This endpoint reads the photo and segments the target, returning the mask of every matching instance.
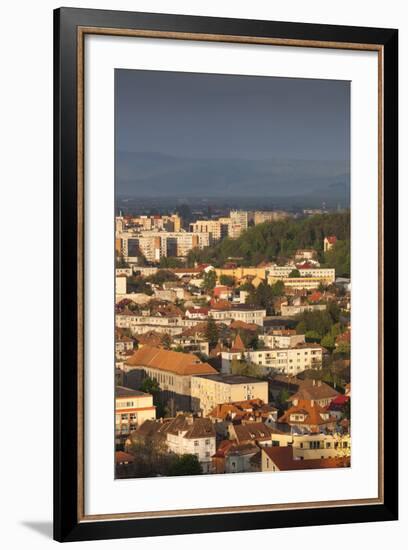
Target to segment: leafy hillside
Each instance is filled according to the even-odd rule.
[[[207,248],[201,251],[191,251],[188,258],[189,264],[193,265],[195,261],[202,263],[210,263],[216,266],[221,266],[227,261],[232,258],[243,266],[256,265],[264,261],[273,261],[293,255],[298,248],[313,248],[318,251],[320,260],[323,264],[327,263],[323,253],[323,238],[328,235],[335,235],[342,244],[338,244],[327,259],[338,264],[339,275],[347,275],[350,269],[349,265],[350,261],[349,253],[350,243],[350,219],[349,212],[318,215],[308,218],[264,223],[250,228],[237,239],[226,238],[215,246]],[[235,258],[241,258],[238,262]]]

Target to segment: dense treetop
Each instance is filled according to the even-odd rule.
[[[275,261],[293,256],[297,249],[312,248],[317,251],[321,262],[326,264],[323,252],[323,241],[325,236],[335,235],[342,245],[336,245],[331,253],[331,260],[339,264],[340,271],[339,275],[346,275],[349,267],[350,216],[349,212],[341,212],[316,215],[312,217],[271,222],[267,222],[251,227],[236,239],[226,238],[216,245],[202,250],[192,250],[188,257],[189,264],[193,265],[196,261],[200,263],[210,263],[218,267],[223,265],[230,257],[243,266],[256,265],[264,261]],[[336,248],[341,248],[340,259],[336,256]]]

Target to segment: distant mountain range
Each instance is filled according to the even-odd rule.
[[[329,205],[339,203],[344,207],[348,206],[350,198],[349,173],[344,161],[283,160],[274,159],[266,160],[184,158],[150,152],[118,152],[116,156],[116,196],[139,197],[206,197],[210,198],[225,197],[259,197],[272,198],[277,204],[298,203],[311,204],[325,202]]]

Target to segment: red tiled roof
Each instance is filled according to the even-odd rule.
[[[116,464],[130,463],[134,462],[134,457],[132,454],[122,451],[116,451],[115,454],[115,460]]]
[[[323,381],[310,379],[305,379],[307,380],[302,381],[298,390],[294,395],[290,396],[289,400],[293,402],[295,400],[303,401],[307,401],[325,399],[333,399],[340,394],[330,386]]]
[[[209,310],[208,308],[198,307],[192,307],[194,308],[189,308],[185,311],[187,311],[191,314],[200,314],[207,315]]]
[[[227,286],[218,286],[214,288],[213,293],[214,296],[218,296],[223,293],[232,291],[231,290],[231,288]]]
[[[245,351],[245,346],[239,333],[238,333],[235,338],[233,343],[232,344],[231,350],[232,352],[236,352]]]
[[[318,469],[327,468],[346,467],[350,466],[350,459],[341,457],[336,458],[316,459],[309,459],[301,460],[293,458],[293,446],[287,446],[285,447],[265,447],[261,449],[273,462],[280,471],[291,470],[295,470]]]
[[[310,269],[315,268],[315,265],[307,261],[302,263],[296,264],[296,266],[299,270],[302,269]]]
[[[312,406],[310,401],[303,400],[299,400],[298,405],[290,407],[278,420],[280,423],[291,424],[299,424],[309,426],[313,426],[324,425],[336,422],[335,418],[328,415],[327,419],[322,418],[322,414],[326,415],[327,413],[326,409],[320,406],[316,402]],[[303,414],[306,418],[303,420],[291,420],[291,414]]]
[[[322,297],[322,293],[318,291],[317,291],[313,293],[308,297],[309,302],[316,302],[320,301]]]
[[[210,303],[212,308],[216,310],[230,310],[231,308],[232,307],[230,302],[226,300],[221,300],[215,301],[217,300],[212,299]]]
[[[182,375],[205,374],[217,374],[217,371],[207,363],[202,363],[196,355],[188,353],[184,353],[166,350],[160,348],[148,346],[144,346],[133,354],[131,358],[124,363],[129,366],[141,367],[145,366]]]
[[[247,323],[243,321],[237,320],[231,321],[230,328],[234,330],[239,329],[251,331],[258,331],[260,327],[258,325],[251,323]]]

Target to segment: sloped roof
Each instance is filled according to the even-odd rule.
[[[148,393],[143,392],[139,390],[134,389],[122,386],[116,386],[115,391],[115,396],[116,398],[139,397],[149,397],[152,396]]]
[[[116,464],[129,463],[135,462],[134,461],[134,457],[132,454],[122,451],[116,451],[115,454],[115,460]]]
[[[290,424],[291,423],[307,425],[323,425],[337,421],[334,417],[329,416],[325,421],[321,415],[328,415],[327,411],[316,403],[312,406],[310,401],[303,400],[299,400],[298,405],[290,407],[278,420],[278,422]],[[293,421],[289,418],[293,414],[304,414],[306,419]]]
[[[283,471],[286,470],[295,470],[318,469],[326,468],[347,467],[350,465],[350,459],[341,457],[336,458],[316,459],[307,459],[301,460],[293,458],[293,446],[288,446],[284,447],[265,447],[261,450],[272,460],[279,470]]]
[[[233,320],[230,325],[230,328],[235,330],[236,329],[241,329],[255,332],[259,330],[260,326],[253,323],[247,323],[243,321],[239,320]]]
[[[188,353],[184,353],[166,350],[146,345],[142,348],[137,350],[125,363],[128,366],[142,367],[144,366],[175,373],[181,375],[206,374],[215,374],[218,372],[207,363],[202,363],[196,355]]]
[[[152,330],[142,334],[136,336],[138,342],[144,346],[148,345],[153,346],[160,346],[162,343],[163,338],[163,334]]]
[[[271,428],[265,424],[260,422],[250,422],[252,423],[235,425],[234,428],[235,434],[238,442],[248,441],[265,440],[269,440],[272,434],[282,434],[283,432]]]
[[[323,381],[310,379],[307,379],[301,382],[300,387],[296,393],[290,396],[289,400],[293,402],[294,400],[305,401],[324,399],[333,399],[340,394],[330,386]]]
[[[232,344],[231,351],[236,352],[245,351],[245,346],[239,333],[238,333],[235,338]]]
[[[186,433],[182,436],[187,439],[192,439],[210,437],[215,437],[215,430],[213,424],[209,418],[194,418],[190,416],[182,415],[177,416],[166,425],[166,433],[177,435],[180,431]]]

